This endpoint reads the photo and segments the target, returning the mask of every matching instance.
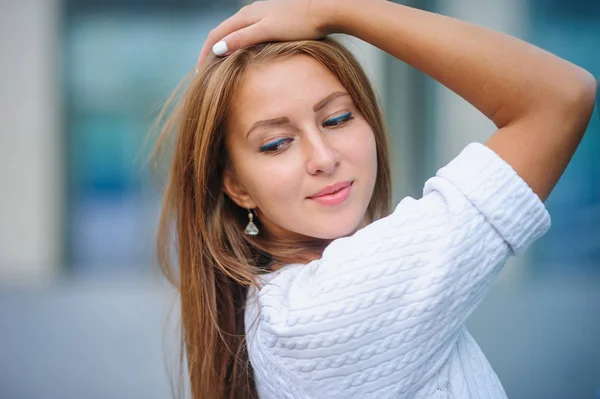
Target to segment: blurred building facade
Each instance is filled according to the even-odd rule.
[[[54,393],[58,397],[78,397],[88,386],[94,388],[99,398],[121,390],[122,397],[164,397],[168,387],[159,354],[163,320],[152,309],[163,308],[169,292],[152,282],[154,236],[160,200],[144,165],[147,154],[143,144],[158,107],[182,77],[192,69],[207,32],[236,10],[241,1],[155,0],[138,1],[96,0],[5,0],[0,15],[0,48],[2,85],[0,115],[4,130],[0,135],[0,286],[30,283],[42,287],[40,291],[12,288],[0,291],[0,315],[11,321],[0,328],[0,355],[0,383],[0,387],[13,387],[9,397],[21,397],[26,372],[38,377],[40,392]],[[471,319],[470,327],[512,398],[589,398],[600,385],[600,323],[596,316],[600,310],[600,141],[600,121],[596,114],[574,159],[547,203],[555,227],[525,255],[509,262],[492,294]],[[343,38],[365,67],[382,100],[391,134],[395,202],[407,195],[420,196],[423,182],[471,141],[485,141],[494,130],[493,124],[458,96],[403,63],[356,39]],[[599,74],[600,70],[600,3],[592,0],[533,0],[525,1],[417,0],[402,2],[489,27],[524,39]],[[44,336],[51,331],[57,349],[49,352],[49,360],[28,369],[44,349]],[[52,382],[75,374],[82,390]],[[107,371],[113,362],[123,365],[120,377]],[[87,352],[85,347],[99,341],[103,351]],[[63,370],[50,367],[53,362],[72,364]],[[73,279],[71,284],[54,282]]]

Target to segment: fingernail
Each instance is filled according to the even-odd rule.
[[[213,46],[213,50],[214,54],[219,56],[224,54],[227,53],[228,50],[227,45],[225,41],[221,40]]]

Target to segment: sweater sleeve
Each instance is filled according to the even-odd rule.
[[[472,143],[461,154],[426,182],[423,197],[418,200],[406,198],[399,203],[392,214],[358,231],[353,236],[336,239],[325,249],[322,258],[301,267],[285,268],[261,289],[258,299],[261,311],[257,336],[260,348],[277,364],[327,397],[343,397],[348,391],[375,398],[379,389],[396,392],[399,397],[408,397],[437,372],[445,360],[467,318],[486,295],[508,257],[522,252],[550,227],[550,218],[542,202],[508,164],[483,144]]]

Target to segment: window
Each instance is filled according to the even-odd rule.
[[[162,0],[126,1],[109,0],[69,0],[64,3],[63,51],[62,55],[66,157],[65,161],[68,186],[66,209],[66,260],[74,272],[121,272],[150,270],[154,253],[154,240],[160,202],[159,193],[151,183],[148,168],[143,166],[148,154],[142,152],[143,143],[160,105],[183,77],[193,69],[200,49],[209,31],[238,8],[236,1]]]

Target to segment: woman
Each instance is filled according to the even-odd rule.
[[[164,268],[168,267],[169,228],[174,221],[179,266],[177,279],[169,273],[180,290],[184,340],[193,398],[437,398],[506,397],[505,392],[485,357],[463,324],[487,293],[508,257],[522,252],[549,228],[550,220],[543,203],[567,166],[589,121],[595,98],[595,80],[588,72],[520,40],[464,22],[380,0],[291,0],[259,2],[245,7],[211,32],[200,55],[197,73],[162,133],[177,132],[159,233],[159,255]],[[386,141],[381,116],[366,77],[349,53],[331,39],[317,40],[334,31],[357,36],[430,75],[466,99],[495,123],[499,130],[484,144],[473,143],[426,183],[422,199],[404,198],[389,215],[390,189]]]

